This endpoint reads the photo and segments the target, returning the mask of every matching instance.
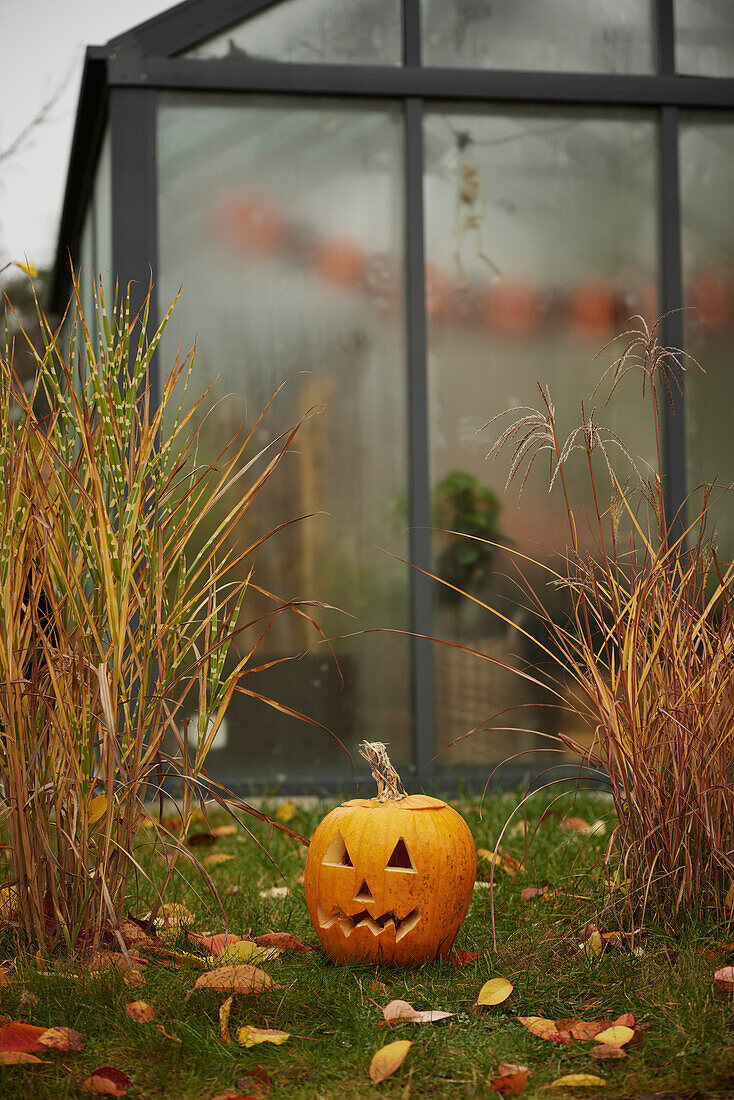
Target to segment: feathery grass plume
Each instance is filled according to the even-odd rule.
[[[559,439],[551,394],[541,387],[542,409],[507,410],[523,414],[505,429],[487,457],[511,446],[510,479],[525,469],[522,484],[539,452],[550,451],[550,484],[561,482],[570,533],[570,547],[558,572],[544,565],[551,584],[565,588],[571,597],[568,620],[558,624],[544,608],[542,597],[526,581],[528,601],[551,639],[544,654],[553,658],[559,677],[548,677],[559,698],[562,677],[572,681],[573,707],[596,732],[591,748],[584,748],[562,733],[557,738],[608,777],[619,820],[607,857],[620,859],[633,928],[647,912],[675,926],[687,909],[708,909],[721,915],[734,870],[734,566],[720,562],[708,523],[714,486],[706,486],[681,509],[673,516],[665,496],[660,399],[672,400],[688,355],[658,344],[657,329],[638,317],[639,326],[630,333],[624,352],[601,377],[611,374],[613,393],[623,375],[634,369],[642,371],[644,397],[650,404],[659,467],[644,477],[619,439],[582,412],[581,424],[563,442]],[[576,522],[564,470],[577,449],[584,453],[593,501],[594,552],[580,552]],[[629,459],[636,485],[620,479],[610,458],[609,443]],[[592,457],[601,448],[612,487],[609,502]],[[631,534],[619,537],[623,517]],[[523,556],[514,553],[522,575]]]
[[[114,936],[123,915],[131,874],[141,871],[134,851],[146,804],[165,774],[176,773],[183,787],[180,832],[156,825],[156,838],[167,860],[166,885],[179,859],[196,862],[183,843],[191,816],[204,799],[264,816],[207,781],[205,760],[235,690],[261,697],[244,686],[258,643],[273,618],[289,610],[312,621],[304,607],[272,597],[272,611],[256,622],[241,650],[243,606],[254,580],[251,557],[269,534],[244,547],[237,542],[238,527],[295,441],[298,424],[251,458],[249,447],[263,416],[209,467],[198,464],[194,418],[207,394],[184,412],[184,396],[192,376],[193,356],[179,357],[160,381],[160,402],[151,400],[151,363],[173,306],[150,341],[146,338],[150,293],[137,317],[131,313],[129,289],[108,312],[100,283],[96,296],[97,343],[81,308],[78,283],[63,326],[54,332],[39,308],[43,339],[34,388],[28,396],[14,379],[11,346],[0,357],[0,459],[4,490],[0,504],[0,774],[4,788],[3,824],[11,840],[19,926],[37,946],[92,949]],[[195,748],[179,727],[186,707],[200,714]],[[44,424],[34,414],[35,398],[44,390],[52,413]],[[271,825],[302,839],[279,821]],[[177,748],[165,752],[167,734]],[[226,662],[231,646],[238,659]]]

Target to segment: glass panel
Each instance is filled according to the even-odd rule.
[[[390,556],[408,554],[404,502],[407,494],[406,383],[403,287],[402,115],[396,106],[357,101],[345,106],[330,100],[164,96],[159,116],[160,244],[159,299],[163,308],[185,284],[163,351],[164,361],[198,337],[194,389],[213,384],[212,400],[224,399],[204,424],[201,457],[211,461],[245,418],[251,424],[282,382],[286,384],[258,429],[254,442],[259,448],[313,409],[324,408],[301,427],[296,448],[263,491],[240,538],[251,540],[296,516],[315,515],[276,535],[256,554],[254,582],[284,597],[323,600],[356,616],[353,620],[328,609],[312,612],[328,635],[345,635],[369,626],[408,628],[408,569]],[[333,641],[344,683],[327,648],[304,619],[286,613],[276,619],[258,650],[258,662],[305,652],[305,656],[249,678],[247,686],[297,708],[332,729],[353,751],[361,738],[380,736],[404,765],[413,758],[408,639],[392,634],[370,634]],[[228,713],[228,730],[211,757],[212,774],[242,780],[350,778],[351,770],[345,756],[325,732],[290,719],[260,703],[236,695]],[[246,604],[245,621],[269,610],[253,596]]]
[[[654,69],[652,0],[544,0],[455,0],[422,0],[423,63],[431,66],[615,73],[648,73]]]
[[[400,65],[402,61],[401,0],[352,0],[348,5],[341,0],[285,0],[207,40],[186,52],[183,56],[202,59],[222,58],[235,60],[270,61],[309,63],[341,63],[387,65]]]
[[[599,422],[620,434],[631,450],[652,459],[651,410],[642,403],[640,379],[629,375],[605,409],[606,390],[591,396],[603,367],[614,359],[614,349],[593,363],[594,356],[636,312],[656,312],[656,130],[650,114],[611,112],[600,115],[584,109],[464,109],[460,114],[448,105],[427,115],[425,125],[425,199],[429,357],[431,479],[437,526],[486,536],[558,568],[556,557],[571,540],[559,485],[548,494],[548,460],[536,462],[516,509],[519,482],[504,490],[511,457],[507,452],[495,462],[484,461],[487,453],[516,413],[480,430],[494,416],[516,406],[541,406],[536,380],[550,387],[563,437],[578,423],[582,400],[587,413],[596,405]],[[524,706],[495,721],[495,725],[557,732],[565,720],[511,672],[445,647],[436,647],[437,749],[504,708]],[[488,602],[532,633],[538,630],[535,616],[523,609],[511,553],[501,549],[470,559],[478,544],[437,533],[434,537],[434,570]],[[435,596],[435,632],[507,663],[537,658],[538,650],[490,613],[440,587]],[[442,756],[440,762],[464,768],[501,758],[539,743],[531,734],[475,734]],[[569,496],[577,502],[576,521],[582,545],[592,544],[591,499],[581,453],[568,466]],[[553,615],[564,614],[563,595],[540,569],[523,564]],[[599,491],[606,507],[612,491],[603,463],[597,471]],[[623,481],[629,469],[624,458],[618,462]]]
[[[689,365],[686,376],[686,419],[688,490],[717,477],[724,486],[734,481],[731,422],[734,405],[734,227],[731,216],[732,174],[734,170],[734,114],[729,112],[713,121],[710,116],[684,113],[680,133],[680,155],[682,239],[685,299],[686,350],[697,359],[706,374]],[[712,519],[717,528],[719,552],[726,561],[734,556],[734,501],[729,493],[712,506]]]
[[[94,213],[93,218],[93,244],[94,266],[97,276],[102,275],[105,295],[110,303],[114,287],[112,280],[112,233],[111,210],[112,194],[111,171],[111,142],[108,128],[105,134],[100,151],[95,178],[93,198]]]
[[[676,70],[683,74],[719,77],[734,77],[734,10],[731,0],[675,0],[676,48]]]

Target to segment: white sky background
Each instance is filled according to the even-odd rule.
[[[21,150],[9,160],[0,162],[0,264],[26,256],[40,267],[53,262],[63,198],[85,49],[87,45],[98,45],[173,6],[176,0],[5,0],[0,0],[0,151],[6,148],[66,78],[63,93],[53,106],[48,121],[36,128]]]

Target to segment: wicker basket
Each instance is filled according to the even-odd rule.
[[[471,764],[486,764],[538,745],[540,739],[533,734],[498,728],[507,727],[537,728],[538,713],[534,703],[531,685],[508,669],[449,646],[441,646],[435,654],[435,674],[436,752],[445,749],[437,760],[440,765]],[[513,667],[521,667],[513,650],[517,648],[518,640],[514,632],[512,638],[490,637],[466,643],[470,648]],[[450,748],[445,747],[484,722],[496,728],[479,730]],[[521,709],[505,711],[513,706]]]

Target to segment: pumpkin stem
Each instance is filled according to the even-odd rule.
[[[407,796],[399,776],[389,760],[386,744],[379,742],[370,742],[364,741],[359,750],[360,754],[369,764],[378,789],[378,798],[379,802],[397,801]]]

